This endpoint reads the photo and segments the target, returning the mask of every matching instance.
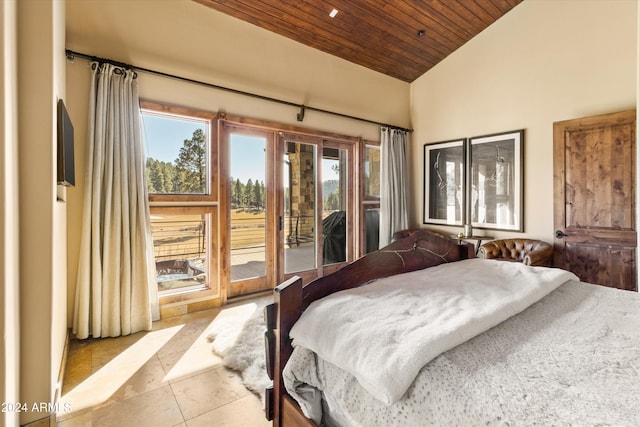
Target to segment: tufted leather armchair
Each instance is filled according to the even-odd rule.
[[[551,266],[553,255],[553,246],[543,241],[530,239],[514,238],[516,239],[508,239],[496,240],[485,243],[479,249],[478,257],[481,258],[511,261],[522,262],[526,265],[539,266]]]

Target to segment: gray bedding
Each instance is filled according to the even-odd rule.
[[[309,417],[328,426],[471,426],[482,425],[529,426],[589,426],[593,425],[640,426],[640,294],[576,282],[567,282],[549,295],[519,314],[434,359],[423,368],[402,399],[392,405],[384,405],[363,389],[354,377],[326,362],[302,347],[296,347],[284,373],[285,386]]]

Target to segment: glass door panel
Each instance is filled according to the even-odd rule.
[[[380,212],[379,204],[365,204],[363,207],[365,215],[364,230],[364,252],[369,253],[379,249],[379,210]]]
[[[381,174],[380,167],[380,161],[381,151],[379,146],[375,145],[364,144],[364,156],[361,173],[364,180],[363,202],[361,208],[364,214],[363,231],[363,243],[361,255],[372,252],[378,249],[379,243],[379,223],[380,201],[380,178]]]
[[[228,296],[233,296],[257,291],[265,288],[267,272],[267,194],[265,184],[267,180],[267,137],[236,133],[232,131],[228,136],[230,157],[229,172],[230,177],[231,195],[230,204],[231,288]]]
[[[374,200],[379,201],[380,197],[380,160],[381,152],[380,147],[376,146],[366,145],[364,152],[364,172],[365,187],[364,196],[365,200]]]
[[[347,179],[348,151],[344,149],[324,147],[322,159],[322,193],[323,197],[322,212],[322,227],[323,243],[322,254],[323,266],[347,261]]]
[[[281,223],[284,233],[284,270],[285,274],[317,269],[316,193],[316,145],[290,141],[285,141],[284,165],[283,169],[284,195],[284,215]]]

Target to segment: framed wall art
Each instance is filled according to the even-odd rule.
[[[524,232],[523,219],[523,156],[524,130],[518,130],[504,133],[468,138],[468,148],[469,174],[467,184],[467,202],[466,223],[470,223],[475,228],[483,228]]]
[[[454,225],[460,225],[464,224],[465,207],[466,149],[467,139],[459,139],[435,143],[424,144],[424,206],[423,223]]]

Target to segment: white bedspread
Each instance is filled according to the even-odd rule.
[[[290,394],[299,401],[304,411],[318,423],[322,420],[325,426],[440,426],[466,426],[477,425],[502,426],[640,426],[640,294],[570,281],[566,283],[526,310],[484,333],[440,355],[423,368],[402,399],[391,405],[382,404],[362,387],[354,377],[301,347],[295,348],[284,372],[285,385]]]
[[[438,355],[487,330],[530,306],[568,280],[579,280],[576,276],[564,270],[538,267],[533,268],[522,264],[480,259],[470,259],[377,280],[365,286],[336,293],[310,305],[290,332],[294,346],[302,346],[314,352],[320,357],[353,375],[366,390],[387,405],[399,400],[413,381],[421,368]]]

